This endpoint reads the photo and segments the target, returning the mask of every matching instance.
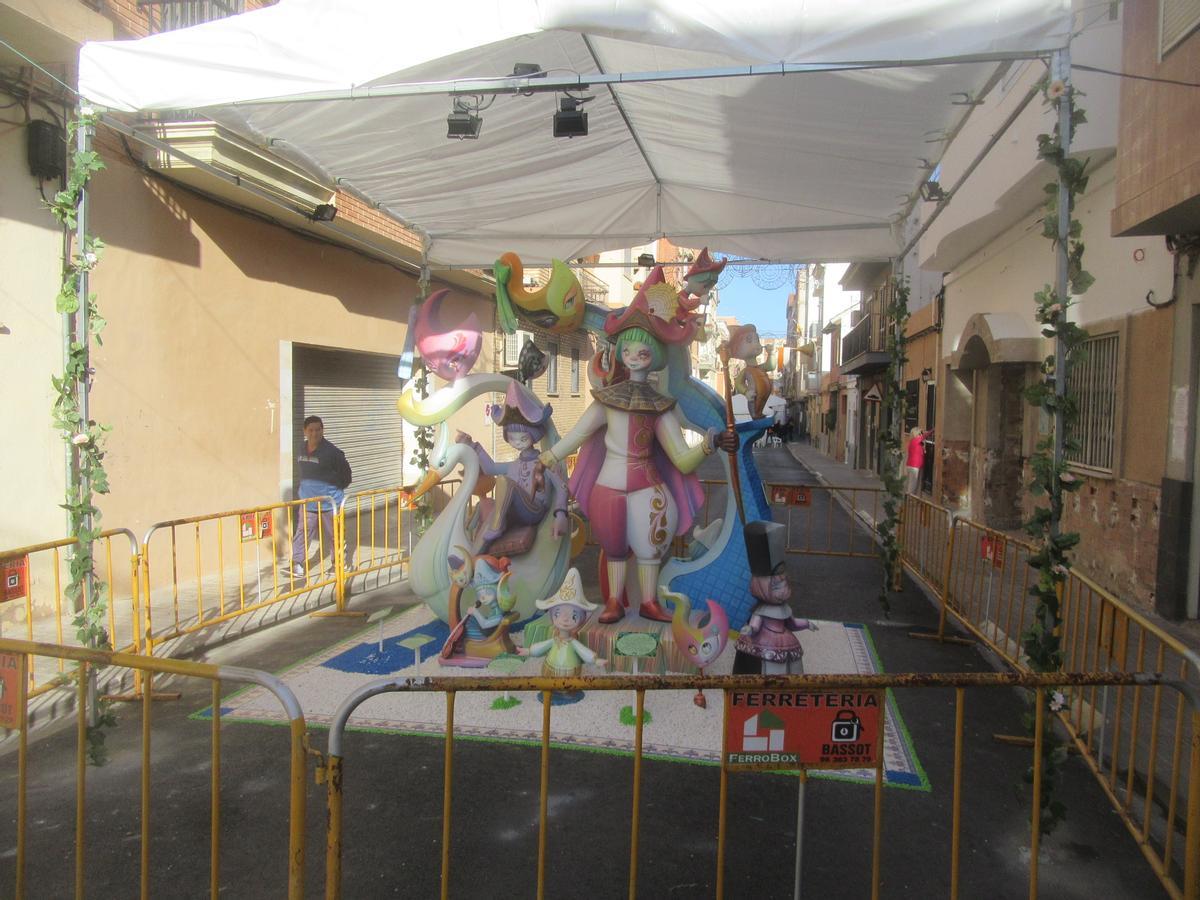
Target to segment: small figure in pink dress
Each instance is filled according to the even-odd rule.
[[[744,533],[751,576],[750,592],[758,601],[747,624],[743,627],[735,644],[736,654],[733,667],[733,674],[803,674],[803,649],[795,633],[804,630],[818,630],[812,621],[795,617],[788,603],[791,593],[786,574],[786,526],[775,522],[755,521],[745,525]]]

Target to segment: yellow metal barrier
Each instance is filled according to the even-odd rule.
[[[339,518],[330,497],[317,497],[155,523],[142,541],[142,591],[144,614],[145,653],[152,656],[158,643],[245,615],[302,593],[326,587],[336,592],[344,562],[339,548]],[[305,555],[300,570],[292,565],[293,541],[299,533]],[[316,504],[328,504],[328,516],[315,512]],[[316,564],[312,564],[312,545],[316,545]]]
[[[347,563],[339,575],[337,587],[338,613],[344,613],[348,585],[351,578],[396,569],[403,572],[421,535],[417,530],[408,502],[413,490],[410,485],[348,493],[339,508],[338,518],[339,534],[338,546],[345,547],[343,562]],[[453,478],[441,482],[437,489],[424,495],[431,498],[434,514],[439,513],[453,498],[462,484],[461,479]]]
[[[796,554],[852,557],[878,557],[878,551],[875,538],[878,523],[883,514],[884,491],[878,488],[847,487],[818,485],[785,485],[769,484],[765,486],[767,498],[773,505],[786,509],[784,520],[788,530],[787,552]],[[866,536],[861,533],[862,527],[867,530]]]
[[[219,892],[220,760],[220,702],[222,681],[257,684],[266,688],[278,698],[290,721],[289,787],[289,841],[287,867],[287,897],[297,900],[302,897],[305,857],[306,730],[304,718],[294,694],[277,677],[255,670],[166,659],[155,659],[127,653],[97,651],[0,638],[0,653],[15,661],[18,667],[16,707],[18,733],[16,802],[15,899],[22,900],[26,895],[26,883],[29,755],[27,734],[30,660],[44,658],[76,663],[70,676],[76,683],[76,722],[74,895],[82,899],[86,887],[87,701],[88,672],[99,667],[127,668],[141,673],[147,683],[142,708],[140,827],[140,897],[148,898],[151,872],[151,765],[152,683],[156,674],[204,679],[211,682],[213,715],[211,769],[210,896],[216,898]],[[262,883],[255,883],[253,890],[262,891]]]
[[[956,688],[956,714],[949,885],[951,898],[958,898],[959,878],[965,688],[1025,688],[1036,692],[1038,710],[1044,709],[1045,690],[1056,688],[1091,689],[1106,685],[1160,691],[1166,686],[1179,691],[1179,705],[1188,709],[1194,724],[1199,720],[1196,692],[1190,685],[1152,674],[1117,672],[1086,673],[987,673],[876,675],[715,676],[644,676],[632,687],[628,678],[608,676],[567,678],[473,677],[392,677],[371,682],[352,693],[337,708],[329,731],[328,754],[321,762],[327,794],[326,899],[333,900],[342,897],[342,858],[346,764],[343,738],[352,713],[369,698],[392,692],[438,692],[446,696],[446,713],[441,825],[441,897],[448,898],[452,860],[451,823],[454,771],[455,700],[457,693],[470,691],[501,692],[535,691],[542,693],[542,722],[536,897],[544,897],[548,848],[548,815],[551,691],[635,691],[638,714],[635,720],[630,858],[627,881],[629,898],[637,897],[641,781],[643,711],[645,691],[692,691],[703,689],[722,691],[838,691],[928,688]],[[1030,801],[1031,846],[1028,896],[1037,898],[1043,757],[1037,746],[1032,757],[1033,789]],[[871,877],[871,897],[879,897],[883,838],[882,762],[876,768]],[[716,897],[725,897],[724,875],[728,800],[727,767],[723,762],[717,812]],[[1190,879],[1184,892],[1176,895],[1195,900],[1200,889],[1195,879]],[[1192,767],[1200,771],[1200,753],[1193,753]],[[1189,830],[1189,851],[1197,832]]]
[[[1200,730],[1182,702],[1164,704],[1161,689],[1117,686],[1067,692],[1058,717],[1171,897],[1194,896],[1187,888],[1200,882]],[[939,596],[941,616],[937,638],[945,638],[945,619],[952,618],[1018,672],[1030,672],[1020,637],[1033,622],[1036,600],[1029,592],[1037,574],[1028,561],[1036,549],[1030,542],[959,517],[945,528],[949,512],[910,495],[906,506],[904,563]],[[1097,674],[1158,671],[1194,688],[1200,687],[1200,657],[1167,632],[1075,570],[1069,572],[1063,594],[1061,640],[1064,670]],[[942,576],[934,581],[936,556],[932,548],[943,534]],[[1182,885],[1177,861],[1184,856]]]
[[[787,553],[849,557],[877,557],[878,553],[875,537],[878,522],[883,514],[884,491],[879,488],[784,484],[767,483],[763,486],[767,500],[774,507],[776,520],[787,524]],[[724,500],[728,485],[725,481],[707,479],[700,481],[705,497],[699,523],[702,527],[725,513]],[[685,556],[681,538],[674,552]],[[712,502],[720,497],[721,503]],[[867,534],[860,533],[865,527]]]
[[[79,611],[68,604],[65,596],[72,550],[78,542],[73,537],[0,552],[0,572],[4,573],[3,594],[3,629],[7,636],[67,646],[80,646],[72,620]],[[139,603],[138,550],[136,537],[127,528],[103,531],[93,544],[97,588],[107,602],[109,642],[117,650],[138,653],[142,652]],[[41,658],[29,671],[31,697],[53,688],[66,669],[63,659]],[[85,583],[82,605],[91,602]]]
[[[936,593],[940,594],[946,575],[946,568],[951,546],[952,518],[947,510],[913,494],[906,494],[902,510],[900,534],[903,550],[902,561],[909,572]]]

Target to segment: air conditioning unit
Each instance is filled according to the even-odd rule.
[[[820,385],[820,373],[814,371],[805,373],[804,382],[804,388],[807,393],[818,393]]]
[[[520,351],[527,339],[533,340],[533,333],[523,330],[519,330],[512,334],[506,334],[504,339],[503,368],[513,368],[518,367]]]
[[[860,308],[859,310],[852,310],[850,314],[850,327],[853,328],[859,324],[865,314]]]

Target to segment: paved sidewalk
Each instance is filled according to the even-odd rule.
[[[788,442],[786,448],[796,460],[815,475],[822,484],[833,486],[872,489],[883,489],[883,483],[873,470],[859,469],[833,459],[806,441]]]

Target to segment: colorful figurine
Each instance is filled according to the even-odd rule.
[[[731,327],[728,345],[730,357],[744,360],[745,367],[737,378],[736,391],[745,395],[751,418],[757,419],[762,417],[765,405],[771,393],[771,381],[766,373],[773,368],[773,360],[769,358],[765,365],[759,365],[758,358],[763,349],[755,324]]]
[[[661,267],[656,267],[627,310],[609,315],[604,330],[616,346],[610,364],[597,367],[603,384],[593,390],[593,401],[574,428],[540,457],[547,466],[556,465],[577,449],[582,448],[570,481],[570,489],[590,523],[592,532],[602,547],[601,580],[606,586],[601,623],[614,623],[623,617],[627,561],[632,553],[636,561],[641,615],[664,623],[672,619],[656,599],[661,563],[674,537],[689,530],[704,497],[693,471],[719,447],[727,452],[737,448],[737,435],[710,429],[699,444],[689,447],[683,436],[683,421],[674,409],[677,400],[658,392],[649,382],[650,373],[667,365],[666,343],[687,344],[694,336],[700,320],[679,308],[677,290],[664,281]]]
[[[516,620],[515,601],[510,589],[509,559],[490,556],[472,556],[459,546],[448,558],[447,563],[451,581],[450,632],[439,656],[439,663],[447,666],[484,667],[500,654],[517,652],[508,633],[511,626]],[[463,594],[474,595],[474,602],[464,616],[460,610]]]
[[[718,263],[713,261],[706,246],[701,251],[685,275],[683,286],[679,294],[679,303],[690,311],[701,304],[715,285],[727,263],[725,258]]]
[[[577,634],[587,621],[589,614],[600,607],[585,598],[580,573],[573,566],[568,572],[562,585],[554,595],[538,602],[537,607],[548,612],[555,633],[553,637],[519,650],[520,656],[545,657],[541,674],[546,677],[571,677],[580,675],[584,664],[604,665],[607,661],[600,658],[577,638]]]
[[[712,599],[707,600],[708,613],[706,619],[703,615],[694,627],[690,620],[691,606],[689,598],[685,595],[669,591],[664,587],[659,587],[660,598],[674,603],[674,612],[671,624],[675,644],[701,673],[719,657],[727,645],[729,633],[728,617],[724,609]],[[706,708],[706,699],[699,689],[692,701],[699,707]]]
[[[415,345],[430,371],[451,383],[468,374],[478,357],[482,347],[482,333],[475,314],[471,313],[463,324],[448,330],[441,325],[439,314],[440,308],[449,291],[444,289],[432,294],[418,307],[414,323]]]
[[[505,333],[512,334],[518,329],[519,317],[547,330],[560,333],[574,331],[582,324],[586,308],[586,302],[582,287],[575,273],[561,260],[552,260],[550,279],[546,284],[534,290],[525,289],[523,263],[516,254],[510,252],[502,255],[493,266],[493,274],[495,278],[498,322]]]
[[[478,549],[514,555],[525,552],[532,543],[536,529],[553,506],[553,536],[560,539],[569,533],[566,487],[562,475],[553,467],[548,468],[541,462],[535,444],[543,439],[552,411],[552,406],[542,404],[521,385],[514,381],[508,388],[504,404],[493,407],[492,418],[503,430],[504,439],[518,452],[517,460],[496,463],[479,443],[459,430],[456,440],[473,448],[478,458],[481,472],[496,479],[494,497],[484,499],[478,506],[476,516],[468,530]]]
[[[734,674],[803,674],[803,650],[795,632],[818,629],[810,620],[796,618],[787,602],[792,593],[786,575],[786,526],[781,523],[754,521],[745,525],[744,534],[751,575],[750,592],[758,601],[746,626],[742,628],[735,645]]]

